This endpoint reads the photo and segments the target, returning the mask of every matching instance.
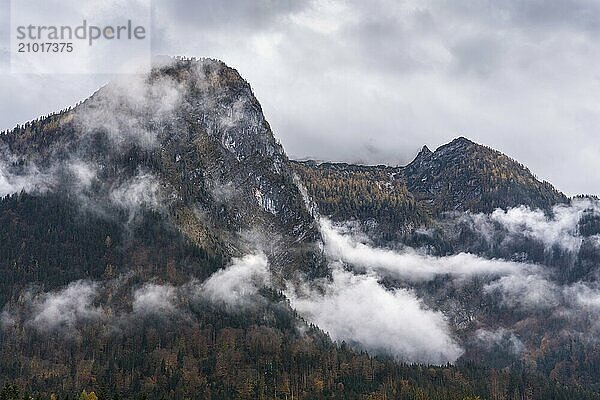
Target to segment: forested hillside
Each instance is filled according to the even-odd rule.
[[[348,221],[353,219],[365,221],[386,222],[380,226],[384,229],[389,229],[390,233],[414,228],[426,224],[430,216],[426,207],[419,203],[407,188],[401,169],[384,166],[361,166],[346,164],[324,163],[320,164],[310,161],[294,163],[294,167],[312,199],[316,202],[320,212],[336,221]]]
[[[447,399],[600,399],[600,352],[597,339],[600,202],[591,197],[570,200],[503,154],[461,138],[432,152],[425,148],[408,167],[368,166],[290,161],[274,136],[250,87],[235,70],[216,60],[175,59],[154,69],[149,75],[111,83],[77,106],[0,134],[0,396],[0,400],[43,399]]]

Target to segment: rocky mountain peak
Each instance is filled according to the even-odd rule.
[[[452,141],[439,147],[434,153],[438,157],[468,157],[469,153],[482,146],[466,138],[461,136],[452,140]]]
[[[427,145],[424,145],[421,150],[420,153],[423,154],[432,154],[432,152],[428,147]]]
[[[418,198],[431,204],[435,210],[449,210],[492,211],[496,208],[505,208],[523,204],[536,208],[547,209],[557,203],[566,202],[567,198],[546,182],[540,182],[526,167],[498,151],[476,143],[464,137],[459,137],[447,144],[441,146],[431,154],[422,151],[413,162],[405,167],[404,172],[409,190]]]
[[[23,131],[17,132],[11,150],[42,169],[63,169],[62,164],[78,164],[90,171],[97,196],[109,203],[113,188],[134,181],[146,189],[152,183],[152,196],[161,206],[171,222],[200,247],[227,257],[239,255],[268,245],[273,264],[297,270],[299,259],[305,265],[313,265],[313,245],[320,239],[316,224],[307,209],[286,155],[274,136],[249,85],[236,70],[217,60],[176,58],[155,66],[149,74],[118,79],[105,86],[80,105],[59,115],[32,123]],[[288,250],[298,248],[298,254]]]
[[[471,145],[476,144],[475,142],[463,136],[459,136],[451,141],[449,144],[452,145]]]
[[[283,149],[275,139],[263,114],[262,109],[250,86],[237,71],[219,60],[175,58],[167,61],[162,59],[149,74],[117,80],[105,86],[76,110],[84,130],[94,129],[91,125],[114,126],[116,121],[119,129],[131,131],[140,127],[144,131],[160,129],[157,135],[153,135],[158,145],[166,140],[190,140],[189,136],[181,135],[181,130],[164,128],[174,125],[191,124],[195,127],[191,132],[208,134],[239,160],[246,159],[255,155],[273,157],[274,165],[281,167],[284,156]]]
[[[421,165],[428,160],[429,160],[433,153],[426,145],[424,145],[413,161],[408,165],[412,165],[419,166]]]

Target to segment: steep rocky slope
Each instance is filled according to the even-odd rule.
[[[97,210],[110,208],[124,211],[127,219],[134,218],[139,201],[160,214],[186,237],[208,253],[225,259],[258,250],[265,251],[274,265],[291,271],[302,270],[311,274],[319,274],[320,256],[317,244],[319,238],[315,222],[305,206],[304,200],[294,181],[293,172],[281,146],[275,139],[249,86],[235,70],[216,60],[179,60],[154,69],[149,76],[114,82],[104,87],[77,107],[18,128],[0,137],[0,144],[11,157],[10,170],[13,174],[34,173],[40,180],[37,192],[48,191],[50,186],[78,198],[83,206]]]

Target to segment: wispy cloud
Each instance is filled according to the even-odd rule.
[[[508,352],[517,355],[521,354],[526,347],[513,331],[505,328],[499,328],[495,330],[490,330],[482,328],[475,331],[475,340],[485,347],[490,348],[496,346],[502,349],[508,350]]]
[[[230,307],[247,305],[251,303],[253,298],[258,292],[262,288],[270,285],[271,275],[268,266],[268,261],[265,255],[261,253],[238,258],[234,258],[231,263],[227,267],[216,272],[205,281],[194,288],[195,295],[217,304],[224,304]]]
[[[79,130],[84,136],[100,132],[106,135],[116,150],[123,149],[131,145],[136,145],[146,149],[156,147],[157,133],[164,129],[167,122],[172,121],[177,105],[181,103],[185,91],[184,87],[167,76],[163,76],[153,79],[143,75],[133,75],[126,78],[118,78],[98,91],[91,100],[75,109],[75,123]]]
[[[463,253],[446,257],[437,257],[420,253],[411,248],[405,248],[399,251],[395,250],[375,247],[360,241],[360,237],[356,237],[350,233],[343,234],[341,230],[326,219],[321,219],[321,230],[325,244],[325,249],[329,258],[333,260],[340,260],[362,270],[374,271],[410,282],[418,282],[429,281],[439,276],[446,275],[452,277],[467,277],[488,275],[495,276],[514,274],[533,266],[499,260],[491,260],[479,257],[472,254]]]
[[[543,244],[548,252],[555,246],[574,253],[578,252],[582,242],[582,238],[579,231],[579,223],[584,213],[589,212],[600,214],[600,203],[589,199],[576,200],[570,205],[557,205],[550,216],[540,210],[533,210],[525,206],[504,210],[499,209],[490,214],[490,221],[499,223],[509,234],[525,236],[539,241]]]
[[[386,289],[374,275],[358,275],[335,266],[332,273],[332,280],[323,284],[322,290],[312,288],[313,284],[307,284],[298,291],[290,289],[287,293],[293,307],[310,322],[315,324],[330,334],[333,339],[339,342],[343,341],[374,353],[391,355],[401,361],[441,364],[456,361],[463,351],[457,341],[453,338],[449,324],[442,313],[428,309],[411,291],[403,289]]]
[[[177,289],[170,285],[160,285],[152,283],[146,283],[140,288],[135,290],[133,294],[132,311],[138,315],[169,315],[174,314],[177,310]]]
[[[496,293],[500,295],[502,304],[507,307],[512,308],[519,308],[527,310],[546,309],[557,307],[560,303],[560,291],[558,285],[539,275],[520,275],[515,275],[505,276],[484,286],[483,289],[484,293],[492,294]]]
[[[0,144],[0,197],[21,192],[45,192],[55,184],[55,176],[49,171],[41,171],[34,163],[21,163],[21,159],[14,155]]]
[[[97,283],[85,281],[76,281],[67,286],[66,288],[53,292],[37,294],[31,294],[30,305],[32,309],[32,313],[29,318],[28,323],[36,329],[45,332],[62,329],[67,331],[71,329],[79,322],[90,320],[96,320],[104,316],[102,308],[94,305],[94,301],[98,295],[99,286]]]
[[[161,186],[159,180],[153,175],[149,173],[139,172],[136,175],[116,184],[111,188],[108,196],[112,204],[120,208],[127,210],[130,222],[142,209],[153,210],[159,210],[163,208],[163,202],[161,202],[160,190]]]

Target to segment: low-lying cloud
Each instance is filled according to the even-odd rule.
[[[178,83],[166,76],[150,79],[143,75],[134,75],[126,78],[118,79],[99,90],[91,100],[77,108],[75,114],[75,123],[85,138],[90,134],[96,132],[104,132],[116,150],[121,149],[133,144],[147,149],[154,148],[157,144],[157,134],[172,117],[175,109],[183,99],[184,88]]]
[[[444,275],[460,278],[485,275],[496,276],[515,274],[534,266],[500,260],[491,260],[479,257],[472,254],[462,253],[446,257],[437,257],[420,253],[411,248],[406,248],[400,251],[382,248],[378,248],[362,242],[355,236],[349,233],[344,234],[327,219],[321,219],[321,230],[325,244],[326,253],[330,259],[342,261],[362,270],[373,271],[406,281],[413,282],[420,282],[429,281]]]
[[[6,149],[2,149],[0,144],[0,198],[16,193],[23,192],[44,192],[48,190],[50,186],[54,184],[54,178],[52,173],[40,170],[35,164],[28,163],[23,166],[20,162],[21,160]]]
[[[539,275],[532,274],[530,275],[515,275],[505,276],[484,286],[483,292],[489,294],[496,293],[500,295],[502,305],[511,308],[518,308],[526,310],[541,309],[548,309],[560,305],[560,291],[558,285]]]
[[[324,285],[324,291],[297,298],[293,304],[309,321],[314,322],[332,335],[337,340],[347,340],[371,351],[392,353],[401,359],[434,362],[445,359],[451,361],[451,355],[462,354],[456,349],[474,343],[489,349],[503,349],[514,355],[521,355],[527,344],[517,335],[520,320],[545,315],[563,323],[565,331],[594,336],[594,322],[600,315],[600,288],[591,280],[567,281],[565,277],[573,263],[558,269],[540,264],[493,259],[469,253],[462,253],[446,256],[432,256],[425,251],[402,246],[383,248],[373,245],[354,225],[335,225],[326,219],[321,219],[321,228],[327,256],[344,267],[334,268],[333,281]],[[526,238],[543,245],[544,252],[559,248],[576,256],[582,245],[596,238],[594,225],[600,209],[598,201],[591,199],[576,199],[573,204],[556,206],[551,214],[520,207],[490,214],[465,214],[462,218],[470,223],[472,231],[490,244],[489,249],[511,249],[513,240],[515,251],[525,252],[519,259],[533,259],[519,238]],[[479,319],[482,305],[501,308],[516,320],[506,319],[500,326],[486,327],[492,320],[478,320],[485,325],[472,332],[475,342],[455,343],[459,347],[451,346],[453,329],[463,322]],[[429,332],[437,332],[436,338],[428,338],[427,342],[437,344],[432,347],[434,354],[421,349],[420,332],[413,338],[402,328],[396,328],[395,321],[390,315],[401,316],[399,320],[407,326],[418,320],[418,326],[429,326]],[[412,353],[394,346],[393,336],[411,343]],[[474,295],[478,299],[478,307],[468,303]],[[435,304],[436,311],[423,306],[425,299],[430,308]],[[367,287],[367,296],[358,289]],[[385,309],[380,322],[377,314]],[[380,329],[367,329],[374,324]],[[586,218],[592,222],[584,227]],[[500,254],[513,255],[510,250]],[[366,303],[370,312],[363,311]]]
[[[135,176],[116,185],[112,188],[109,194],[109,198],[112,204],[120,208],[128,211],[130,222],[142,209],[157,210],[162,209],[160,194],[160,190],[161,186],[159,180],[153,175],[149,173],[139,172]]]
[[[578,305],[587,310],[596,312],[600,315],[600,286],[598,283],[594,284],[580,282],[566,288],[564,291],[565,296],[573,303]]]
[[[93,304],[98,295],[99,287],[97,283],[85,281],[77,281],[70,284],[64,289],[54,292],[31,295],[30,304],[32,309],[32,313],[29,318],[28,323],[36,329],[43,332],[53,331],[58,329],[71,330],[79,321],[95,320],[103,316],[103,309]]]
[[[542,265],[493,259],[466,253],[447,256],[434,256],[407,247],[381,248],[370,243],[366,237],[322,219],[321,224],[325,252],[331,267],[331,278],[314,281],[288,281],[284,291],[292,306],[307,322],[314,323],[338,342],[344,341],[355,347],[377,354],[391,355],[400,361],[439,364],[456,361],[472,345],[487,352],[505,351],[512,357],[525,357],[532,338],[540,332],[523,332],[522,319],[530,321],[543,315],[562,320],[567,331],[569,322],[574,321],[573,332],[595,337],[600,310],[600,287],[592,281],[563,282],[555,271]],[[188,306],[208,302],[232,313],[263,302],[260,290],[266,287],[277,288],[267,257],[261,252],[234,259],[203,282],[192,281],[180,286],[147,282],[131,291],[131,310],[115,312],[98,301],[110,283],[75,282],[62,289],[48,293],[32,292],[25,300],[27,312],[17,312],[7,308],[2,315],[3,327],[14,326],[23,323],[41,332],[76,330],[77,324],[95,320],[119,326],[146,316],[190,316]],[[597,212],[597,203],[585,200],[571,207],[561,206],[551,215],[522,208],[472,216],[477,226],[503,230],[507,235],[524,235],[554,247],[564,238],[579,239],[582,214]],[[469,312],[471,296],[476,296],[477,310],[484,306],[498,307],[512,317],[496,321]],[[121,205],[152,203],[154,198],[141,190],[128,189],[115,197]],[[458,335],[456,312],[476,324]],[[446,291],[468,288],[476,292],[464,296],[449,297]],[[496,233],[482,230],[481,234],[489,240],[496,240]],[[574,241],[565,244],[572,250]],[[135,199],[130,203],[127,196]]]
[[[170,285],[160,285],[152,283],[147,283],[133,293],[132,309],[135,314],[142,315],[171,315],[177,311],[177,307],[176,303],[177,299],[177,292],[176,288]]]
[[[223,303],[229,306],[239,306],[247,304],[258,292],[260,288],[270,285],[270,272],[268,266],[268,261],[265,255],[261,253],[238,258],[234,258],[229,266],[216,272],[212,275],[204,282],[195,288],[195,292],[198,296],[218,304]]]
[[[592,198],[577,198],[572,200],[570,204],[561,204],[554,206],[550,212],[530,208],[526,206],[520,206],[506,210],[498,209],[490,214],[478,214],[464,213],[459,216],[458,222],[469,227],[483,239],[492,248],[509,248],[512,244],[524,239],[541,244],[545,253],[551,256],[555,248],[570,255],[575,258],[586,240],[594,246],[599,246],[600,230],[600,201]],[[586,228],[586,221],[592,225]]]
[[[600,215],[600,202],[589,199],[579,199],[573,201],[571,205],[558,205],[554,207],[550,216],[540,210],[533,210],[526,206],[522,206],[506,210],[498,209],[491,214],[490,220],[498,223],[511,234],[522,235],[542,242],[548,251],[555,246],[573,252],[577,252],[581,245],[582,240],[579,230],[579,223],[585,212],[590,212]]]
[[[145,282],[131,290],[130,307],[126,305],[118,310],[106,301],[109,294],[121,291],[131,277],[125,276],[105,281],[75,281],[63,288],[47,292],[41,292],[36,289],[27,289],[16,304],[7,304],[0,315],[0,321],[4,329],[20,324],[32,327],[43,333],[60,331],[66,334],[74,333],[80,324],[95,321],[100,321],[114,328],[118,328],[137,320],[141,317],[161,317],[186,316],[189,310],[185,307],[201,300],[210,302],[218,306],[226,306],[228,310],[233,311],[232,306],[240,307],[255,304],[260,289],[271,284],[267,258],[263,253],[233,259],[228,266],[217,271],[201,284],[194,280],[179,287],[166,283]]]
[[[525,346],[523,343],[513,331],[505,328],[499,328],[495,330],[490,330],[482,328],[475,331],[475,338],[478,343],[489,349],[495,347],[499,347],[506,350],[510,353],[517,355],[521,354],[524,350]]]
[[[0,151],[0,198],[20,192],[31,193],[45,193],[56,189],[62,181],[68,180],[68,189],[75,194],[81,195],[92,183],[97,175],[98,167],[92,164],[75,157],[62,161],[53,162],[49,167],[41,168],[34,163],[12,153],[6,148]]]
[[[106,215],[109,207],[115,207],[127,212],[129,224],[143,210],[161,211],[165,207],[161,190],[162,186],[158,178],[152,173],[141,170],[131,176],[111,183],[103,181],[97,177],[102,171],[97,164],[74,157],[63,161],[58,161],[45,168],[39,168],[33,163],[20,159],[4,150],[0,163],[0,198],[18,193],[41,194],[50,192],[67,191],[74,196],[83,210]],[[91,190],[94,182],[103,185],[99,193]]]
[[[334,268],[331,281],[324,284],[323,292],[311,289],[307,284],[300,295],[290,289],[287,293],[293,307],[310,322],[316,324],[338,342],[344,341],[374,353],[391,355],[402,361],[439,364],[456,361],[463,351],[452,335],[450,327],[443,314],[429,309],[410,290],[400,289],[387,290],[374,275],[359,275],[345,270],[339,265]]]

